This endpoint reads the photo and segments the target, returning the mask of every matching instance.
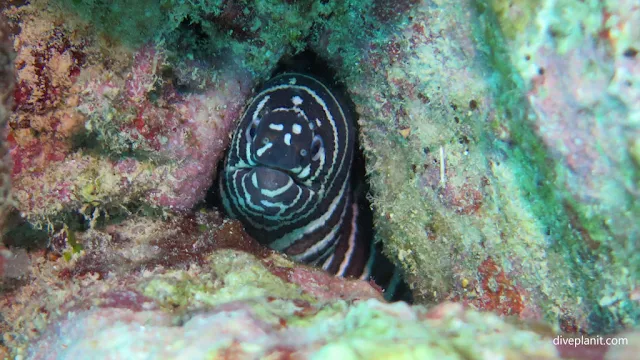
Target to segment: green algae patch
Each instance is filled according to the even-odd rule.
[[[67,237],[67,241],[68,249],[63,252],[63,257],[65,261],[69,262],[74,254],[79,254],[83,249],[82,243],[79,243],[76,237],[75,232],[65,225],[64,228]]]
[[[245,253],[228,250],[216,252],[210,259],[212,268],[223,286],[217,292],[216,297],[218,302],[223,302],[235,300],[270,296],[278,298],[298,299],[311,300],[311,298],[302,294],[298,286],[286,282],[272,273],[259,261],[253,256]]]
[[[246,253],[230,250],[219,250],[210,256],[211,271],[205,271],[195,268],[188,271],[173,270],[156,276],[141,286],[142,293],[169,308],[180,308],[184,310],[215,306],[226,303],[241,301],[252,303],[258,314],[266,318],[293,313],[298,308],[290,303],[291,300],[313,301],[313,298],[302,293],[298,286],[286,282],[274,275],[254,256]],[[266,297],[273,300],[265,301]]]
[[[586,287],[587,280],[593,278],[596,274],[578,265],[571,267],[565,265],[576,262],[575,253],[586,251],[577,233],[571,230],[569,217],[558,195],[558,191],[553,181],[555,169],[550,165],[546,147],[531,129],[532,110],[525,100],[526,82],[512,63],[500,28],[492,15],[483,8],[478,8],[484,15],[474,30],[482,33],[484,45],[491,47],[487,59],[496,71],[491,86],[496,98],[496,117],[491,125],[491,132],[499,141],[494,141],[494,147],[506,155],[499,161],[490,161],[490,170],[494,180],[502,185],[493,189],[493,196],[500,201],[501,211],[509,216],[504,217],[501,234],[511,234],[508,238],[518,241],[508,241],[503,246],[498,242],[492,242],[501,252],[516,254],[525,261],[520,265],[528,270],[521,280],[525,283],[537,284],[545,299],[539,299],[547,318],[552,321],[557,317],[558,308],[564,308],[590,296]],[[567,286],[565,279],[571,279],[572,283],[580,286]],[[501,131],[506,131],[508,135],[505,139]]]
[[[514,328],[509,331],[512,336],[499,340],[489,334],[497,334],[507,329],[501,329],[505,324],[495,315],[470,312],[463,318],[458,318],[456,307],[450,304],[443,306],[453,308],[450,313],[444,312],[443,317],[426,318],[424,309],[410,307],[402,303],[383,305],[374,300],[368,300],[353,305],[342,314],[342,318],[334,321],[326,319],[315,324],[309,331],[325,333],[330,342],[313,355],[313,359],[335,358],[346,359],[416,359],[473,359],[484,358],[482,354],[473,350],[481,347],[484,354],[493,353],[503,353],[510,348],[513,354],[524,353],[531,354],[540,350],[540,357],[547,351],[554,353],[551,346],[536,348],[543,337],[535,333]]]
[[[98,32],[110,40],[134,48],[150,42],[165,42],[173,60],[184,58],[190,61],[216,62],[223,58],[242,59],[243,67],[258,74],[266,74],[287,51],[298,52],[304,50],[308,36],[315,36],[314,30],[328,15],[340,13],[348,14],[350,5],[342,2],[322,2],[311,0],[289,2],[276,0],[254,1],[239,0],[231,3],[219,0],[207,1],[164,0],[159,3],[154,0],[146,0],[133,3],[123,0],[109,1],[51,0],[52,4],[61,5],[68,12],[77,14],[80,18],[94,26]]]
[[[464,359],[458,355],[441,348],[432,346],[433,344],[428,343],[422,344],[413,344],[413,346],[407,342],[402,342],[398,343],[375,340],[368,340],[346,341],[345,340],[324,347],[310,358],[320,360],[320,359],[337,358],[347,360],[358,360],[364,357],[375,360],[380,359],[402,360],[419,359],[443,359],[445,360]]]
[[[491,6],[502,26],[506,37],[513,38],[524,31],[535,19],[536,14],[539,10],[539,6],[542,0],[513,0],[509,1],[491,1]]]
[[[545,231],[548,249],[544,252],[550,274],[540,273],[545,292],[554,300],[547,312],[548,318],[554,318],[559,310],[577,306],[570,314],[560,317],[559,325],[568,332],[578,327],[595,332],[612,332],[635,323],[640,310],[632,299],[640,273],[640,258],[628,250],[635,246],[633,239],[639,230],[636,215],[640,213],[637,190],[638,172],[634,162],[634,137],[623,124],[639,116],[637,101],[619,88],[623,78],[632,79],[625,83],[628,88],[634,88],[639,75],[626,71],[624,52],[640,43],[629,26],[635,15],[630,15],[630,2],[563,1],[491,1],[491,10],[486,12],[481,1],[476,2],[482,16],[483,40],[491,49],[489,60],[499,74],[496,78],[495,93],[511,95],[499,97],[498,110],[509,125],[510,140],[516,147],[501,144],[501,149],[511,156],[510,165],[517,170],[514,174],[526,202]],[[506,16],[507,12],[522,13],[522,17]],[[530,10],[532,3],[540,4],[533,14]]]
[[[330,57],[335,56],[339,71],[356,106],[360,128],[360,142],[367,160],[367,174],[371,186],[377,240],[385,242],[385,251],[403,265],[418,297],[432,299],[444,299],[454,285],[454,276],[449,265],[451,249],[460,238],[471,242],[467,224],[458,224],[459,217],[448,214],[452,209],[464,215],[478,212],[482,205],[481,192],[474,189],[482,186],[481,171],[484,161],[481,156],[483,131],[480,121],[486,115],[485,104],[478,109],[479,100],[486,98],[487,88],[478,69],[475,49],[465,46],[466,26],[469,22],[466,12],[449,6],[421,3],[398,15],[396,27],[379,26],[372,29],[367,24],[378,22],[376,10],[368,9],[356,20],[364,23],[347,30],[335,25],[328,51]],[[470,195],[457,197],[456,190],[466,183],[474,184],[462,191]],[[446,208],[438,205],[445,192],[449,199]],[[353,43],[353,31],[363,31],[357,37],[360,42]],[[351,62],[351,58],[370,59]],[[444,241],[433,241],[438,236]]]
[[[606,7],[605,2],[594,0],[583,1],[577,0],[561,0],[557,1],[545,0],[510,0],[506,1],[491,0],[476,2],[482,6],[488,2],[491,9],[505,38],[509,41],[521,42],[521,46],[512,50],[536,49],[535,47],[553,44],[561,54],[581,45],[586,38],[597,36],[605,19],[603,11]]]

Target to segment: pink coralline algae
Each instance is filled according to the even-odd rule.
[[[250,86],[247,75],[242,76],[242,72],[222,75],[214,89],[208,90],[201,94],[179,94],[171,84],[162,84],[159,75],[165,57],[154,48],[145,47],[135,54],[131,71],[126,77],[122,97],[115,100],[116,107],[109,108],[114,103],[100,104],[101,108],[79,107],[91,117],[96,113],[121,114],[131,112],[128,119],[111,119],[119,126],[114,134],[100,128],[102,119],[94,119],[98,124],[89,123],[98,136],[98,141],[105,141],[105,147],[128,146],[135,153],[143,153],[163,164],[152,170],[148,180],[156,186],[148,189],[147,200],[153,205],[182,210],[191,208],[194,204],[202,199],[215,174],[215,167],[227,143],[226,134],[237,117]],[[125,168],[137,169],[128,159],[126,165],[118,162],[113,165],[123,174],[128,174]],[[151,101],[148,94],[152,91],[160,91],[159,99]],[[87,84],[88,88],[101,88],[102,84]],[[99,100],[100,93],[96,92],[94,100]],[[115,92],[113,87],[103,91]],[[116,153],[124,150],[113,148]],[[94,101],[88,103],[96,105]]]
[[[197,92],[178,93],[171,78],[163,78],[163,72],[169,67],[162,46],[147,45],[131,53],[123,48],[114,48],[111,57],[97,58],[96,38],[80,31],[70,32],[61,26],[44,25],[23,14],[21,34],[16,37],[18,85],[14,94],[15,106],[9,137],[13,162],[14,193],[20,210],[30,221],[43,224],[56,223],[60,214],[78,211],[91,218],[123,209],[132,204],[132,211],[141,206],[181,210],[188,209],[203,198],[215,175],[215,168],[227,142],[227,136],[251,86],[251,76],[235,67],[216,75],[216,80]],[[194,67],[193,71],[208,71]]]

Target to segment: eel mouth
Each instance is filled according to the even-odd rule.
[[[258,188],[269,190],[277,190],[285,186],[292,180],[295,182],[295,178],[288,173],[279,169],[272,168],[270,167],[258,166],[251,169],[251,173],[253,171],[252,178],[255,173],[255,181]]]
[[[293,181],[294,185],[304,189],[308,189],[314,192],[313,186],[302,181],[297,178],[296,174],[290,171],[279,168],[276,168],[262,165],[258,165],[247,169],[248,170],[256,174],[258,187],[269,190],[275,190],[286,185],[289,181]]]

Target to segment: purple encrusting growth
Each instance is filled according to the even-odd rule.
[[[215,174],[215,166],[226,145],[228,134],[251,86],[251,75],[235,66],[228,66],[226,72],[217,74],[204,90],[197,93],[179,93],[171,78],[163,78],[162,71],[168,67],[165,51],[161,46],[146,45],[132,52],[122,47],[113,47],[109,64],[95,52],[100,39],[94,34],[82,32],[71,37],[71,31],[52,22],[45,26],[35,20],[44,14],[32,6],[21,10],[21,32],[16,43],[19,85],[15,93],[16,110],[11,122],[10,144],[14,162],[13,171],[14,193],[19,209],[28,220],[37,224],[59,226],[62,214],[78,211],[91,220],[144,206],[153,208],[187,210],[202,199]],[[209,70],[191,65],[192,72]]]
[[[252,86],[275,66],[279,57],[293,41],[301,44],[300,34],[307,32],[312,23],[290,15],[304,9],[307,17],[327,13],[332,7],[306,4],[243,7],[234,2],[209,8],[201,4],[177,5],[173,8],[159,9],[143,2],[119,15],[121,4],[113,3],[113,8],[97,9],[83,3],[66,4],[71,8],[49,7],[49,1],[42,0],[17,8],[9,8],[7,14],[15,20],[21,31],[16,40],[18,85],[14,95],[16,102],[8,141],[11,146],[15,198],[24,217],[39,227],[58,228],[78,211],[94,224],[97,218],[120,217],[136,211],[157,212],[189,209],[202,200],[215,175],[215,167],[228,141],[228,135]],[[265,26],[273,21],[272,17],[288,19],[278,26]],[[246,26],[249,21],[251,29],[238,38],[238,33]],[[215,25],[226,29],[223,33],[211,27]],[[150,19],[141,23],[139,16]],[[116,35],[123,41],[113,41]],[[112,24],[102,23],[111,18]]]

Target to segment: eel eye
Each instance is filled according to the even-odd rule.
[[[303,149],[300,150],[300,154],[302,157],[306,157],[307,155],[307,150]]]
[[[311,147],[311,152],[312,160],[314,161],[318,160],[321,153],[323,152],[324,148],[322,139],[320,136],[316,135],[313,139]]]
[[[262,140],[262,143],[266,145],[267,144],[271,141],[270,140],[268,137],[264,137]]]
[[[257,131],[258,126],[260,121],[258,120],[254,121],[253,121],[247,129],[246,132],[246,138],[247,142],[252,142],[255,138]]]

